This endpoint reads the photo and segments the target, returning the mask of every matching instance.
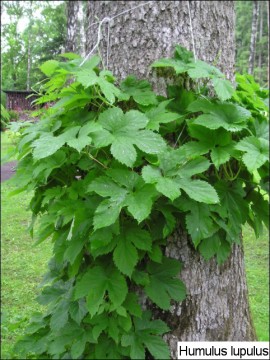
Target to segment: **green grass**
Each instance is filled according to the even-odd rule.
[[[16,158],[14,155],[10,157],[8,157],[8,155],[14,148],[15,143],[16,145],[16,136],[11,134],[9,131],[4,131],[6,132],[1,132],[1,164],[6,163],[4,162],[16,160]]]
[[[26,210],[31,194],[23,194],[10,198],[6,195],[13,189],[7,182],[2,183],[1,195],[2,201],[1,221],[2,223],[1,231],[2,247],[2,260],[1,264],[2,280],[1,303],[2,301],[2,354],[1,359],[14,359],[12,348],[15,342],[16,338],[22,334],[33,312],[41,310],[41,308],[35,301],[38,291],[37,287],[46,271],[46,265],[51,255],[51,243],[45,242],[37,247],[33,247],[33,241],[27,231],[31,218],[30,212]]]
[[[267,231],[265,229],[263,235],[260,239],[255,239],[254,234],[251,228],[245,225],[243,236],[244,238],[245,261],[249,295],[249,300],[253,319],[257,335],[259,341],[269,341],[269,240]]]

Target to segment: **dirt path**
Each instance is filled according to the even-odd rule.
[[[11,162],[6,163],[2,165],[1,166],[1,182],[5,181],[12,177],[15,173],[15,167],[17,163],[17,161],[13,161]]]

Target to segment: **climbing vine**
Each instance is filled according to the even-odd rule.
[[[181,263],[165,256],[166,240],[178,225],[186,230],[194,247],[206,260],[215,256],[219,265],[226,260],[234,243],[239,244],[242,225],[248,222],[259,237],[263,224],[267,225],[268,206],[266,197],[268,168],[268,107],[266,103],[269,91],[260,89],[251,76],[237,76],[236,90],[218,69],[202,61],[195,61],[192,53],[177,45],[173,59],[159,59],[153,65],[162,77],[170,67],[174,72],[175,84],[168,86],[167,97],[156,95],[147,81],[129,76],[118,85],[111,71],[98,69],[100,58],[96,55],[81,65],[82,59],[74,54],[65,54],[63,61],[49,60],[40,67],[48,79],[36,104],[55,102],[43,114],[39,122],[25,128],[17,147],[19,162],[15,180],[18,185],[16,192],[32,190],[34,194],[30,204],[33,219],[30,230],[33,235],[34,222],[38,219],[37,244],[49,238],[53,244],[53,254],[38,302],[47,307],[44,313],[34,315],[25,335],[16,346],[21,355],[34,354],[39,359],[144,359],[149,352],[155,359],[169,359],[169,350],[161,336],[170,330],[164,321],[154,319],[141,300],[141,294],[161,310],[169,310],[172,300],[182,301],[186,296],[185,286],[179,278]]]

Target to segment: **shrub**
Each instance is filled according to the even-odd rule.
[[[10,116],[8,112],[5,107],[1,104],[1,131],[5,130],[7,127],[10,120]]]
[[[10,119],[10,121],[17,121],[19,118],[19,113],[17,111],[13,110],[8,110],[9,115]]]
[[[176,71],[175,84],[168,86],[168,98],[156,95],[148,82],[129,76],[116,88],[111,72],[98,69],[99,57],[95,56],[81,65],[82,59],[68,53],[69,62],[48,61],[40,68],[50,79],[46,85],[47,93],[37,100],[38,104],[50,101],[58,101],[44,115],[41,120],[25,129],[17,147],[20,159],[15,179],[19,185],[18,191],[35,190],[30,205],[34,221],[40,216],[37,244],[51,237],[54,247],[54,253],[44,282],[45,286],[38,298],[39,303],[48,306],[44,314],[35,314],[25,336],[17,345],[23,354],[34,353],[40,358],[60,359],[145,359],[146,349],[155,359],[169,359],[169,351],[161,336],[170,330],[162,320],[153,320],[151,312],[143,310],[137,293],[144,293],[148,301],[164,311],[170,310],[171,300],[182,301],[185,297],[185,286],[179,279],[181,264],[165,255],[166,239],[179,225],[189,234],[191,245],[206,259],[216,257],[218,264],[223,263],[229,255],[233,244],[239,243],[242,224],[248,222],[259,236],[263,223],[268,224],[268,204],[264,196],[269,167],[267,134],[269,110],[263,101],[269,92],[261,90],[251,77],[238,77],[237,91],[218,69],[202,61],[194,61],[193,54],[178,46],[173,59],[162,59],[154,63],[153,67],[170,67]],[[189,81],[189,91],[181,85]]]

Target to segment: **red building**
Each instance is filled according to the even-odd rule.
[[[24,110],[34,110],[36,106],[32,105],[32,103],[36,98],[37,97],[33,91],[23,90],[3,90],[3,92],[5,92],[7,96],[6,105],[7,110],[23,111]],[[34,95],[32,96],[28,98],[29,95]]]

